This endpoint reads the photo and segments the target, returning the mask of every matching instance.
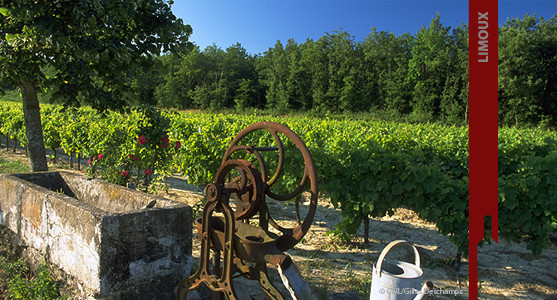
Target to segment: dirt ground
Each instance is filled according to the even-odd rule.
[[[419,250],[424,281],[433,281],[435,288],[454,295],[436,295],[433,299],[468,299],[468,261],[464,259],[458,270],[450,264],[456,252],[446,236],[440,235],[435,225],[419,218],[412,210],[399,208],[394,215],[370,219],[370,241],[367,245],[363,243],[363,227],[351,244],[342,244],[325,234],[342,220],[340,211],[336,209],[325,199],[321,199],[312,226],[303,241],[288,252],[308,283],[320,290],[325,289],[329,295],[338,295],[337,299],[351,299],[356,296],[352,292],[358,293],[363,298],[368,299],[373,265],[386,245],[395,240],[405,240],[414,244]],[[480,282],[479,299],[557,299],[557,245],[555,244],[538,256],[532,254],[524,244],[509,243],[502,240],[497,244],[484,245],[478,252],[478,277]],[[190,186],[183,179],[175,178],[168,182],[172,187],[166,197],[193,205],[201,198],[191,197],[190,189],[201,196],[201,191]],[[294,226],[295,216],[294,206],[270,200],[271,214],[279,223]],[[413,252],[401,246],[393,248],[387,258],[404,261],[414,262]],[[199,243],[194,240],[194,257],[198,257]],[[345,298],[341,295],[350,296]]]
[[[350,244],[341,243],[325,234],[342,220],[340,211],[336,209],[325,199],[320,199],[312,227],[303,240],[288,252],[305,279],[323,299],[368,299],[373,265],[386,245],[392,241],[402,239],[414,244],[419,250],[424,281],[432,281],[438,293],[450,293],[454,295],[435,295],[432,299],[468,299],[468,262],[464,259],[458,271],[450,263],[456,252],[446,236],[440,235],[434,224],[421,220],[412,210],[398,209],[394,215],[370,219],[370,243],[363,244],[363,228]],[[540,255],[533,255],[524,244],[510,243],[500,240],[498,244],[493,243],[480,248],[478,252],[478,277],[480,281],[479,299],[557,299],[557,244],[553,244]],[[188,184],[183,178],[173,177],[168,180],[169,192],[161,192],[162,196],[194,206],[203,198],[201,190]],[[269,203],[271,216],[282,225],[289,224],[293,228],[296,220],[294,206],[272,200]],[[414,258],[412,253],[404,247],[396,247],[387,255],[390,259],[413,262]],[[261,289],[254,282],[240,281],[237,285],[237,289],[250,296],[262,294]],[[21,153],[9,155],[3,147],[0,152],[3,157],[27,161]],[[199,256],[199,243],[194,232],[194,245],[193,255],[196,260]],[[270,270],[271,280],[280,285],[276,271]],[[67,168],[67,165],[57,165],[56,168]]]

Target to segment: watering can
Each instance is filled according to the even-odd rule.
[[[422,278],[423,272],[420,266],[420,257],[417,248],[412,244],[403,240],[396,240],[387,245],[381,253],[377,261],[373,266],[372,282],[370,296],[370,300],[415,300],[426,299],[428,290],[433,287],[432,283],[428,281],[422,288]],[[398,245],[403,245],[412,247],[415,256],[415,260],[414,264],[399,261],[389,260],[385,260],[385,257],[392,248]]]

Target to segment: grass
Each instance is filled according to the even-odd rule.
[[[344,273],[346,274],[346,280],[341,283],[342,287],[342,290],[351,291],[364,298],[369,297],[369,294],[371,285],[372,273],[370,272],[363,274],[354,272],[352,268],[352,263],[348,262],[344,267],[340,265],[335,264],[328,259],[322,258],[313,258],[311,259],[297,262],[297,266],[317,294],[319,299],[328,299],[328,294],[329,290],[334,290],[329,279],[333,277],[333,274]],[[319,276],[308,276],[319,269]]]
[[[0,155],[0,174],[21,173],[25,173],[29,172],[29,166],[26,164],[16,160],[11,160],[5,157],[1,154]]]
[[[359,295],[363,297],[369,296],[372,279],[372,274],[371,272],[368,274],[366,274],[362,276],[359,276],[355,274],[351,273],[348,274],[346,284],[349,286],[349,290],[353,291]]]
[[[7,299],[64,299],[59,294],[57,286],[51,277],[46,264],[41,264],[39,268],[33,273],[26,260],[22,258],[17,259],[7,256],[0,256],[0,297]]]

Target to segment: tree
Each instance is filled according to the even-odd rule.
[[[315,42],[311,42],[303,55],[303,60],[306,65],[311,65],[312,93],[313,105],[313,109],[317,111],[327,111],[329,108],[328,103],[331,102],[328,96],[329,84],[329,72],[328,68],[329,64],[329,59],[327,51],[328,47],[330,47],[328,39],[322,37]]]
[[[329,82],[327,94],[328,96],[327,110],[332,111],[351,111],[364,109],[366,107],[360,103],[361,99],[360,90],[362,83],[359,74],[359,67],[358,62],[359,58],[354,39],[347,31],[334,31],[333,34],[327,34],[323,37],[327,40],[328,70],[328,78]]]
[[[288,97],[293,109],[297,109],[305,111],[309,110],[313,107],[312,90],[312,78],[311,71],[313,67],[311,63],[306,62],[306,56],[313,46],[313,41],[308,39],[305,43],[298,45],[292,40],[287,44],[286,49],[290,67],[290,73],[287,80],[287,89]]]
[[[200,81],[200,85],[196,86],[190,93],[195,105],[203,109],[211,109],[213,110],[227,107],[228,98],[227,79],[226,77],[227,67],[225,63],[226,52],[214,45],[205,48],[202,54],[200,64],[203,68]],[[230,100],[231,104],[234,100]]]
[[[75,103],[78,94],[82,93],[94,107],[104,108],[121,105],[120,96],[129,84],[134,66],[164,52],[185,50],[193,47],[188,39],[193,29],[173,15],[170,8],[173,2],[164,0],[132,0],[128,1],[90,0],[77,1],[71,0],[0,0],[0,82],[1,86],[19,87],[21,91],[29,149],[29,158],[32,171],[47,170],[41,124],[39,103],[37,97],[37,88],[49,86],[55,90],[54,97],[63,98],[67,104]],[[56,71],[56,75],[48,77],[40,70],[46,66],[52,66]]]
[[[234,100],[236,104],[236,108],[239,110],[254,106],[253,105],[254,99],[256,99],[257,90],[253,81],[254,80],[242,78],[240,81]]]
[[[366,94],[372,99],[376,99],[372,105],[381,108],[400,114],[408,113],[410,110],[410,101],[412,97],[411,89],[406,79],[408,72],[408,63],[411,57],[411,49],[414,37],[407,33],[396,37],[394,33],[383,31],[377,31],[374,27],[371,32],[362,44],[364,55],[365,68],[367,69],[367,81]]]
[[[280,111],[285,111],[288,109],[287,86],[287,80],[289,72],[288,67],[288,62],[285,50],[281,42],[277,41],[274,47],[265,52],[263,57],[259,59],[258,68],[262,78],[261,83],[262,85],[267,87],[266,100],[267,109],[268,108],[274,109]]]
[[[163,62],[161,58],[170,55],[164,55],[143,65],[134,67],[133,76],[129,85],[129,89],[124,93],[123,98],[124,102],[130,106],[149,105],[153,106],[157,104],[156,94],[156,90],[162,80],[162,76],[165,75]]]
[[[159,82],[155,90],[155,97],[159,106],[166,107],[173,107],[183,109],[187,109],[193,107],[193,100],[190,91],[200,84],[202,71],[201,58],[201,53],[198,46],[184,56],[174,55],[165,55],[161,57],[162,65],[162,74],[164,74]]]
[[[469,73],[468,68],[468,29],[466,25],[462,25],[453,30],[449,46],[449,64],[448,71],[446,75],[445,83],[440,105],[441,113],[442,118],[447,122],[453,124],[465,124],[468,120],[468,77]]]
[[[533,16],[526,15],[523,19],[515,18],[508,20],[500,30],[499,47],[499,87],[500,119],[504,125],[534,125],[542,121],[548,125],[553,126],[557,125],[557,105],[555,100],[557,95],[557,17],[553,17],[547,20]]]
[[[449,43],[450,39],[449,32],[449,27],[442,27],[439,14],[431,22],[428,28],[422,27],[415,36],[415,42],[412,48],[412,57],[409,62],[408,80],[413,88],[413,99],[412,104],[414,112],[429,119],[438,116],[440,109],[441,95],[445,85],[446,79],[449,69],[450,58]]]
[[[255,68],[255,64],[252,57],[247,52],[240,43],[227,47],[223,63],[225,67],[225,72],[226,94],[229,98],[224,101],[226,107],[231,107],[234,103],[238,108],[238,95],[242,100],[243,105],[249,105],[251,101],[246,98],[250,94],[252,100],[255,96],[256,90],[254,84],[255,80],[257,77]]]

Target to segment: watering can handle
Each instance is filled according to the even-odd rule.
[[[404,240],[395,240],[386,246],[381,253],[378,259],[377,265],[377,269],[379,274],[379,276],[381,276],[382,264],[388,252],[395,246],[401,244],[405,244],[410,245],[413,249],[415,256],[415,264],[419,269],[420,267],[420,257],[417,248],[411,243]]]

